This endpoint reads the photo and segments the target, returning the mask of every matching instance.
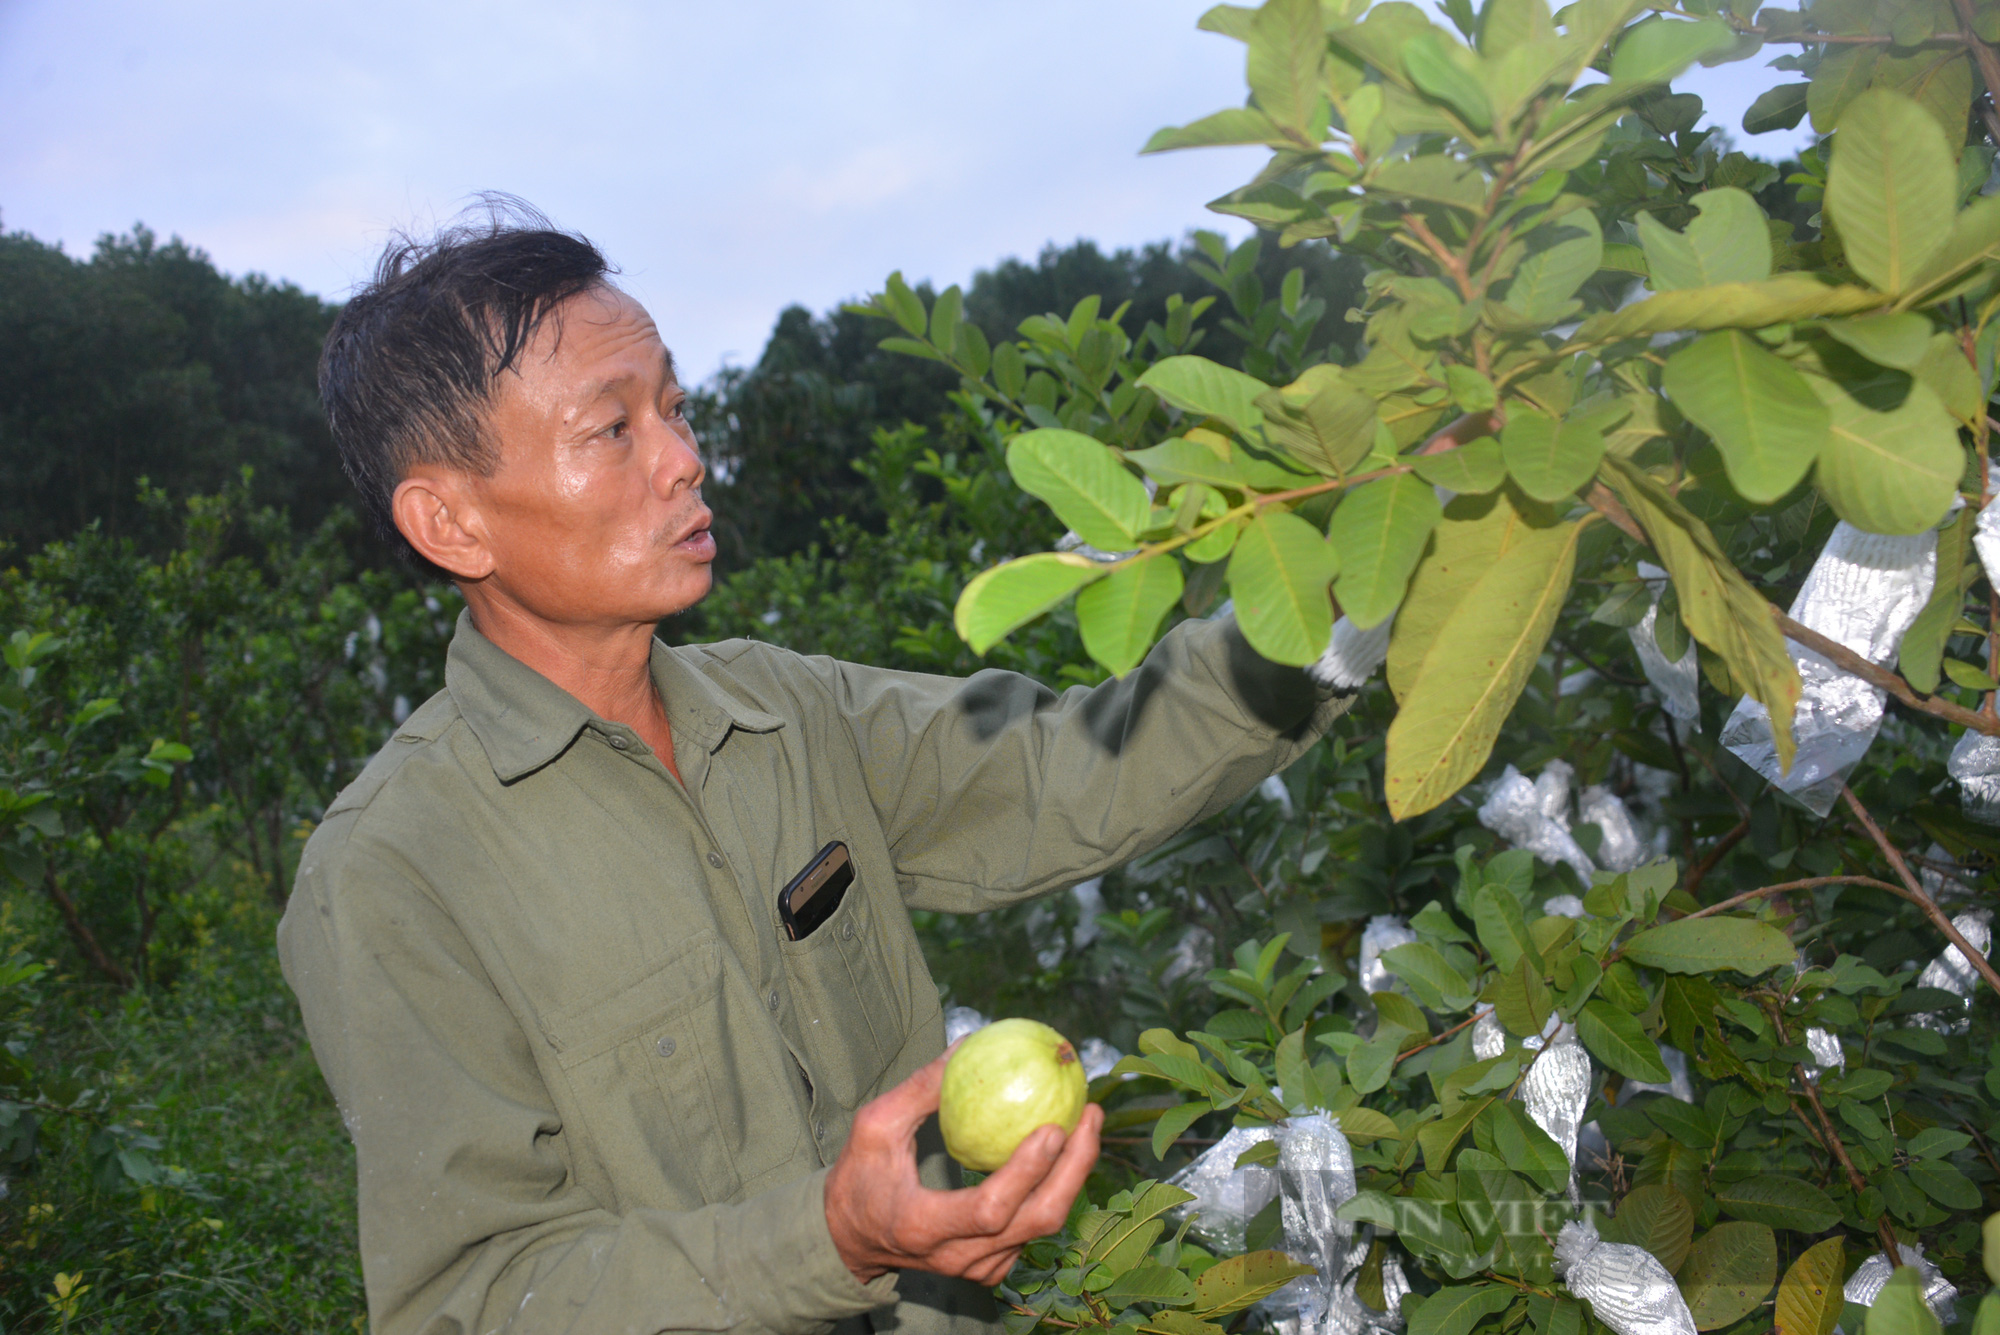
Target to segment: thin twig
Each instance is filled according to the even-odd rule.
[[[1473,1016],[1455,1025],[1423,1043],[1397,1054],[1391,1067],[1412,1055],[1440,1043],[1477,1022],[1479,1017],[1476,1012]]]
[[[1468,268],[1463,258],[1455,254],[1434,234],[1420,216],[1407,212],[1400,221],[1423,243],[1423,247],[1446,269],[1457,282],[1463,295],[1468,301],[1474,299],[1474,289]]]
[[[1263,898],[1269,903],[1271,897],[1268,889],[1252,867],[1249,861],[1233,836],[1225,833],[1223,837],[1237,863]]]
[[[1559,637],[1557,643],[1566,651],[1591,670],[1615,684],[1636,688],[1648,685],[1646,679],[1625,676],[1601,664],[1566,638]]]
[[[1734,827],[1722,836],[1690,873],[1682,887],[1690,896],[1694,895],[1700,884],[1728,852],[1744,839],[1750,831],[1750,823],[1747,815]]]
[[[1672,749],[1681,782],[1681,791],[1684,796],[1690,793],[1692,788],[1691,775],[1685,758],[1684,747],[1673,716],[1663,709],[1661,715],[1669,743]],[[1695,862],[1695,839],[1692,819],[1683,812],[1679,821],[1683,843],[1684,856],[1689,863]]]
[[[1748,821],[1751,816],[1750,807],[1724,778],[1708,752],[1695,747],[1694,754],[1718,785],[1723,789],[1738,812],[1741,820]]]
[[[1900,45],[1891,35],[1857,34],[1836,34],[1815,31],[1773,36],[1765,27],[1746,25],[1735,28],[1740,35],[1755,36],[1767,43],[1889,46]],[[1915,47],[1956,45],[1963,46],[1977,45],[1977,40],[1958,32],[1935,33],[1930,37],[1914,44]]]
[[[1900,854],[1850,788],[1843,784],[1843,799],[1896,872],[1904,887],[1901,896],[1918,906],[1926,916],[1970,962],[1996,993],[2000,995],[2000,975],[1982,953],[1974,948],[1924,890]]]
[[[1819,1121],[1824,1143],[1840,1162],[1857,1197],[1866,1190],[1868,1184],[1853,1163],[1819,1100],[1816,1086],[1801,1065],[1794,1068],[1805,1098],[1810,1104]],[[1903,1264],[1892,1227],[1885,1215],[1877,1220],[1877,1233],[1892,1267],[1899,1267]],[[1779,1032],[1783,1039],[1782,1027]]]
[[[1809,878],[1762,887],[1741,893],[1725,900],[1685,915],[1676,921],[1684,921],[1716,915],[1751,901],[1795,890],[1806,890],[1834,884],[1858,884],[1888,891],[1901,897],[1903,893],[1898,886],[1871,877],[1852,875],[1834,875]]]
[[[1921,695],[1900,675],[1883,668],[1836,641],[1804,625],[1774,606],[1772,615],[1785,635],[1848,673],[1884,690],[1909,707],[1989,736],[2000,736],[2000,719],[1970,710],[1934,696]]]
[[[1989,44],[1978,38],[1976,14],[1971,0],[1953,0],[1955,10],[1962,26],[1962,33],[1949,35],[1958,38],[1966,44],[1980,73],[1988,99],[1988,105],[1982,108],[1983,118],[1996,143],[2000,143],[2000,126],[1996,126],[1992,99],[2000,98],[2000,59]],[[1937,34],[1939,38],[1947,35]]]
[[[1101,1143],[1116,1144],[1151,1144],[1151,1136],[1115,1136],[1101,1135],[1099,1139]],[[1174,1145],[1207,1147],[1219,1143],[1218,1138],[1210,1138],[1181,1136],[1168,1143]]]
[[[1866,1180],[1856,1168],[1826,1114],[1818,1096],[1816,1084],[1802,1065],[1795,1064],[1794,1070],[1803,1093],[1817,1117],[1823,1146],[1832,1152],[1846,1172],[1851,1187],[1858,1197],[1867,1187]],[[1877,1230],[1892,1267],[1901,1263],[1892,1226],[1886,1213],[1878,1217]],[[1790,1040],[1785,1030],[1782,1011],[1776,1003],[1767,999],[1765,1008],[1781,1046],[1790,1046]],[[1798,1114],[1796,1093],[1793,1097],[1794,1112]],[[1799,1113],[1802,1123],[1808,1120]]]

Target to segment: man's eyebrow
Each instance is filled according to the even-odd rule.
[[[622,374],[591,384],[583,397],[583,403],[592,403],[631,381],[634,377],[629,374]],[[662,348],[661,366],[668,384],[680,389],[675,359],[670,349]]]

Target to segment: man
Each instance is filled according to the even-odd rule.
[[[808,658],[749,641],[667,649],[653,628],[707,593],[714,550],[698,452],[671,357],[643,308],[614,287],[594,247],[533,221],[461,230],[393,249],[329,334],[321,388],[343,461],[379,526],[465,594],[442,692],[416,711],[332,808],[307,845],[278,943],[316,1053],[358,1151],[360,1244],[372,1319],[382,1333],[597,1331],[984,1332],[996,1319],[990,1293],[1028,1239],[1058,1228],[1097,1156],[1098,1108],[1069,1135],[1045,1126],[979,1187],[963,1189],[934,1132],[943,1019],[907,910],[980,911],[1065,886],[1119,864],[1233,800],[1316,740],[1342,706],[1297,671],[1263,663],[1226,619],[1180,626],[1125,680],[1062,695],[999,671],[959,681]],[[777,890],[831,840],[847,844],[857,876],[832,918],[796,942],[780,932]]]

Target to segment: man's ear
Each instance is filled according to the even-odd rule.
[[[492,572],[494,558],[484,539],[478,509],[462,475],[447,469],[423,468],[406,477],[397,487],[391,501],[392,518],[398,530],[424,558],[459,579],[479,580]]]

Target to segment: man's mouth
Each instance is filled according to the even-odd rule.
[[[677,551],[697,561],[708,561],[713,559],[716,551],[714,538],[711,530],[712,512],[704,509],[692,525],[670,544]]]

